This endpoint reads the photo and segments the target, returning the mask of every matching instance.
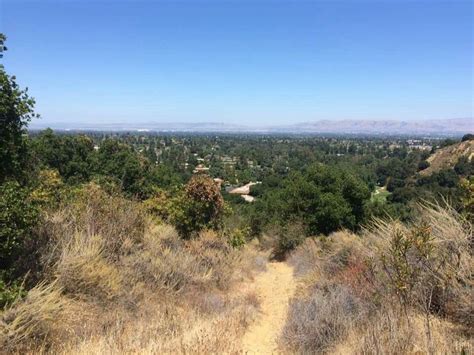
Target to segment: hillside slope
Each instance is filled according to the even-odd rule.
[[[453,168],[455,164],[456,164],[460,157],[467,157],[470,161],[474,156],[474,140],[469,140],[467,141],[461,142],[438,150],[427,159],[430,165],[429,167],[421,171],[419,175],[428,176],[443,169],[449,168]]]

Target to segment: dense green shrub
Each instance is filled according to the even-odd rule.
[[[462,138],[463,143],[465,141],[474,140],[474,134],[465,134]]]
[[[50,129],[42,131],[33,141],[32,146],[33,154],[38,165],[57,170],[63,179],[69,183],[76,183],[85,182],[89,180],[96,169],[94,145],[92,139],[84,135],[66,136],[56,134]]]
[[[228,243],[234,248],[240,248],[244,246],[251,235],[250,234],[250,229],[249,227],[246,227],[242,228],[238,228],[234,229],[228,233]]]
[[[31,243],[33,228],[37,224],[38,211],[34,204],[30,201],[28,191],[22,188],[15,182],[7,182],[0,186],[0,307],[14,300],[17,296],[22,294],[23,288],[16,279],[25,271],[25,266],[20,265],[20,259],[28,260],[32,257],[27,255],[29,249],[28,247]]]
[[[469,159],[469,158],[465,156],[461,156],[458,161],[454,167],[455,172],[459,175],[465,176],[474,175],[474,159]]]
[[[64,184],[58,172],[58,171],[50,169],[39,170],[38,176],[35,187],[31,194],[31,197],[33,201],[42,207],[47,208],[54,208],[58,206],[63,196],[64,188]]]
[[[0,308],[8,305],[14,302],[17,298],[25,295],[26,293],[23,287],[19,281],[15,281],[8,284],[3,280],[0,275]]]
[[[277,244],[274,250],[274,257],[277,259],[283,259],[289,251],[292,251],[304,241],[306,234],[305,228],[302,222],[295,222],[282,226],[277,236]]]
[[[419,162],[418,167],[418,171],[420,171],[426,169],[430,166],[430,163],[428,161],[424,160],[423,160]]]
[[[0,269],[9,271],[22,252],[22,247],[31,236],[32,230],[37,222],[38,212],[37,208],[30,201],[28,190],[21,188],[17,182],[7,182],[0,186]]]

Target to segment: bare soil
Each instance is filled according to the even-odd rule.
[[[296,287],[296,282],[293,273],[293,269],[285,262],[274,262],[267,265],[267,271],[262,273],[255,278],[255,290],[261,304],[261,310],[260,314],[254,323],[249,327],[242,340],[242,350],[244,354],[270,354],[279,352],[278,345],[278,339],[285,323],[290,299],[294,294]]]

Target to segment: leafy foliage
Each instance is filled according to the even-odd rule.
[[[55,134],[51,129],[47,129],[39,134],[33,142],[33,148],[38,164],[48,168],[57,170],[64,179],[71,183],[87,182],[91,177],[95,170],[94,144],[90,138],[84,135],[70,136],[60,136]]]
[[[25,137],[27,124],[33,118],[39,116],[34,111],[35,100],[28,95],[28,89],[22,90],[16,82],[16,78],[7,74],[2,66],[0,66],[0,184],[7,179],[18,179],[23,181],[27,173],[28,155],[27,141]],[[6,39],[5,35],[0,33],[0,46],[5,50],[4,43]]]
[[[57,207],[61,201],[62,197],[62,193],[64,190],[64,184],[59,174],[56,170],[48,169],[38,171],[37,184],[31,194],[31,199],[36,203],[43,207]]]
[[[336,168],[330,168],[323,165],[317,164],[311,166],[303,173],[293,173],[281,183],[280,188],[275,191],[271,190],[263,196],[263,208],[272,211],[275,218],[280,221],[302,220],[307,229],[307,234],[327,234],[340,228],[354,228],[365,219],[365,205],[370,197],[369,189],[361,180],[356,177]]]
[[[20,187],[18,183],[14,182],[7,182],[0,186],[0,270],[2,270],[0,277],[7,281],[13,279],[15,275],[15,263],[24,251],[24,246],[32,236],[32,231],[37,222],[38,214],[38,210],[31,202],[29,195],[29,191]]]
[[[26,292],[22,285],[17,281],[14,281],[8,284],[0,277],[0,307],[4,307],[9,305],[13,303],[17,299],[22,296],[26,295]]]
[[[224,202],[219,187],[212,179],[205,175],[195,175],[190,180],[185,187],[184,192],[175,200],[171,217],[172,222],[175,226],[181,236],[186,239],[191,237],[195,233],[206,228],[217,228],[224,211]]]

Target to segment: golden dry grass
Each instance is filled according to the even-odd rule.
[[[6,311],[1,314],[0,323],[0,344],[2,349],[9,350],[20,348],[27,342],[47,336],[51,331],[55,322],[60,321],[59,317],[64,310],[68,306],[68,302],[61,294],[61,290],[56,283],[52,283],[48,284],[43,282],[31,289],[25,299],[14,303]]]
[[[81,198],[46,217],[43,233],[48,233],[49,241],[43,256],[43,282],[29,291],[27,297],[16,302],[1,314],[0,332],[2,348],[20,352],[89,353],[101,354],[114,353],[181,353],[198,352],[215,353],[238,351],[240,338],[257,313],[258,301],[251,289],[241,290],[238,285],[244,280],[251,278],[267,257],[251,246],[240,249],[231,248],[226,239],[213,232],[202,232],[200,238],[183,241],[172,227],[154,222],[141,212],[139,204],[116,196],[109,196],[93,185],[86,188],[88,198]]]
[[[281,337],[281,344],[290,352],[317,352],[370,354],[445,353],[470,353],[472,349],[473,303],[473,285],[472,226],[452,209],[435,205],[419,205],[418,219],[411,225],[405,225],[395,221],[376,220],[359,235],[344,231],[335,233],[327,238],[309,239],[293,253],[288,261],[294,265],[296,275],[300,277],[300,286],[291,304],[287,322]]]

